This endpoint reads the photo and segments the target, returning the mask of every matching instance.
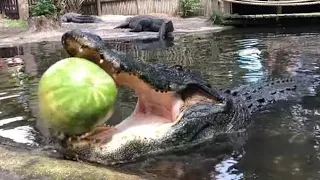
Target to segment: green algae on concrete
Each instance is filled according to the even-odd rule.
[[[122,179],[129,180],[139,180],[144,179],[137,176],[114,171],[104,167],[99,167],[85,163],[80,163],[73,161],[56,159],[39,155],[35,155],[31,153],[18,151],[12,151],[0,146],[0,174],[3,174],[8,177],[12,180],[29,179],[46,180],[118,180]]]

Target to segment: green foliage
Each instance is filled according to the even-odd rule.
[[[213,12],[213,13],[210,17],[210,18],[214,25],[215,24],[220,25],[224,24],[225,20],[225,15],[223,13],[217,12]]]
[[[3,27],[10,28],[16,28],[18,29],[23,28],[27,28],[28,26],[26,21],[17,20],[5,19],[7,20],[3,20]]]
[[[56,14],[57,10],[55,6],[54,5],[53,0],[40,0],[36,5],[32,6],[30,12],[31,12],[31,16],[37,16],[46,15],[44,16],[48,15],[51,16]]]
[[[180,6],[182,10],[182,17],[189,17],[195,15],[196,12],[198,12],[201,6],[200,0],[180,0]]]

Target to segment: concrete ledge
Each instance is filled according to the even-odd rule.
[[[62,23],[62,28],[55,30],[43,32],[33,33],[35,32],[23,32],[18,34],[10,35],[0,39],[0,47],[11,46],[27,43],[47,41],[60,41],[62,34],[69,30],[74,29],[79,29],[97,34],[104,39],[126,39],[130,40],[137,39],[151,39],[158,38],[158,32],[138,32],[140,33],[129,32],[129,29],[114,29],[114,27],[123,22],[127,16],[110,16],[100,17],[105,21],[101,23],[86,24],[70,23]],[[212,25],[211,22],[204,18],[198,17],[193,18],[188,18],[184,19],[180,18],[176,18],[172,19],[174,24],[175,30],[173,34],[175,38],[181,36],[189,34],[199,34],[224,31],[231,28],[231,26],[220,26]]]
[[[98,167],[84,163],[80,163],[72,161],[56,159],[34,154],[30,152],[21,152],[21,150],[17,151],[0,146],[0,180],[23,180],[27,179],[38,180],[119,180],[123,179],[128,180],[141,180],[144,178],[133,175],[126,174],[113,170],[103,167]]]

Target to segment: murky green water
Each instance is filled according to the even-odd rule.
[[[306,97],[297,101],[280,102],[261,112],[253,115],[254,123],[249,130],[246,138],[239,138],[239,141],[247,140],[241,146],[218,148],[215,143],[183,153],[156,157],[141,162],[119,167],[125,169],[132,170],[139,174],[146,174],[163,179],[224,179],[266,179],[270,180],[283,179],[319,179],[320,161],[320,93],[315,96]],[[296,70],[300,68],[306,69],[316,73],[320,62],[320,28],[308,28],[296,29],[239,29],[222,33],[187,37],[176,40],[175,45],[146,42],[137,44],[112,42],[112,46],[122,51],[130,53],[141,60],[151,63],[178,64],[200,72],[215,85],[222,87],[233,87],[240,84],[254,83],[264,77],[279,77],[289,74],[294,75]],[[19,84],[5,71],[0,71],[0,136],[2,141],[11,141],[32,146],[41,146],[41,139],[34,127],[34,117],[36,113],[36,97],[34,93],[41,74],[53,63],[68,56],[61,48],[60,42],[53,43],[26,44],[17,49],[0,49],[0,55],[4,57],[22,53],[26,61],[26,71],[30,74],[29,81]],[[132,112],[136,101],[136,96],[130,92],[122,90],[115,115],[110,123],[117,123]],[[315,91],[320,92],[319,88]]]

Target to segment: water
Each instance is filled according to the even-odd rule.
[[[144,161],[126,165],[117,168],[131,170],[138,174],[142,174],[161,179],[244,179],[319,179],[320,159],[320,121],[320,97],[319,88],[315,90],[317,96],[309,96],[296,101],[280,102],[259,113],[253,114],[254,124],[248,130],[245,136],[236,139],[240,145],[229,147],[220,147],[216,142],[182,153],[160,156],[148,159]],[[156,42],[141,42],[136,45],[129,42],[111,42],[112,46],[124,52],[131,53],[142,61],[153,63],[163,63],[169,65],[178,64],[199,72],[214,85],[225,88],[232,87],[242,84],[254,83],[263,78],[270,77],[282,77],[288,74],[295,75],[298,68],[317,73],[320,63],[320,28],[314,28],[286,29],[239,29],[221,33],[186,37],[178,39],[174,43],[160,44]],[[1,56],[8,57],[21,53],[26,60],[26,70],[31,76],[19,83],[19,79],[13,79],[7,71],[0,71],[0,134],[2,143],[13,143],[36,147],[42,145],[42,140],[35,128],[36,100],[35,90],[42,73],[53,63],[68,56],[62,48],[59,41],[55,43],[36,43],[23,45],[16,49],[0,49]],[[136,97],[130,90],[124,89],[120,91],[120,97],[115,114],[110,123],[115,124],[130,114],[135,106]]]

